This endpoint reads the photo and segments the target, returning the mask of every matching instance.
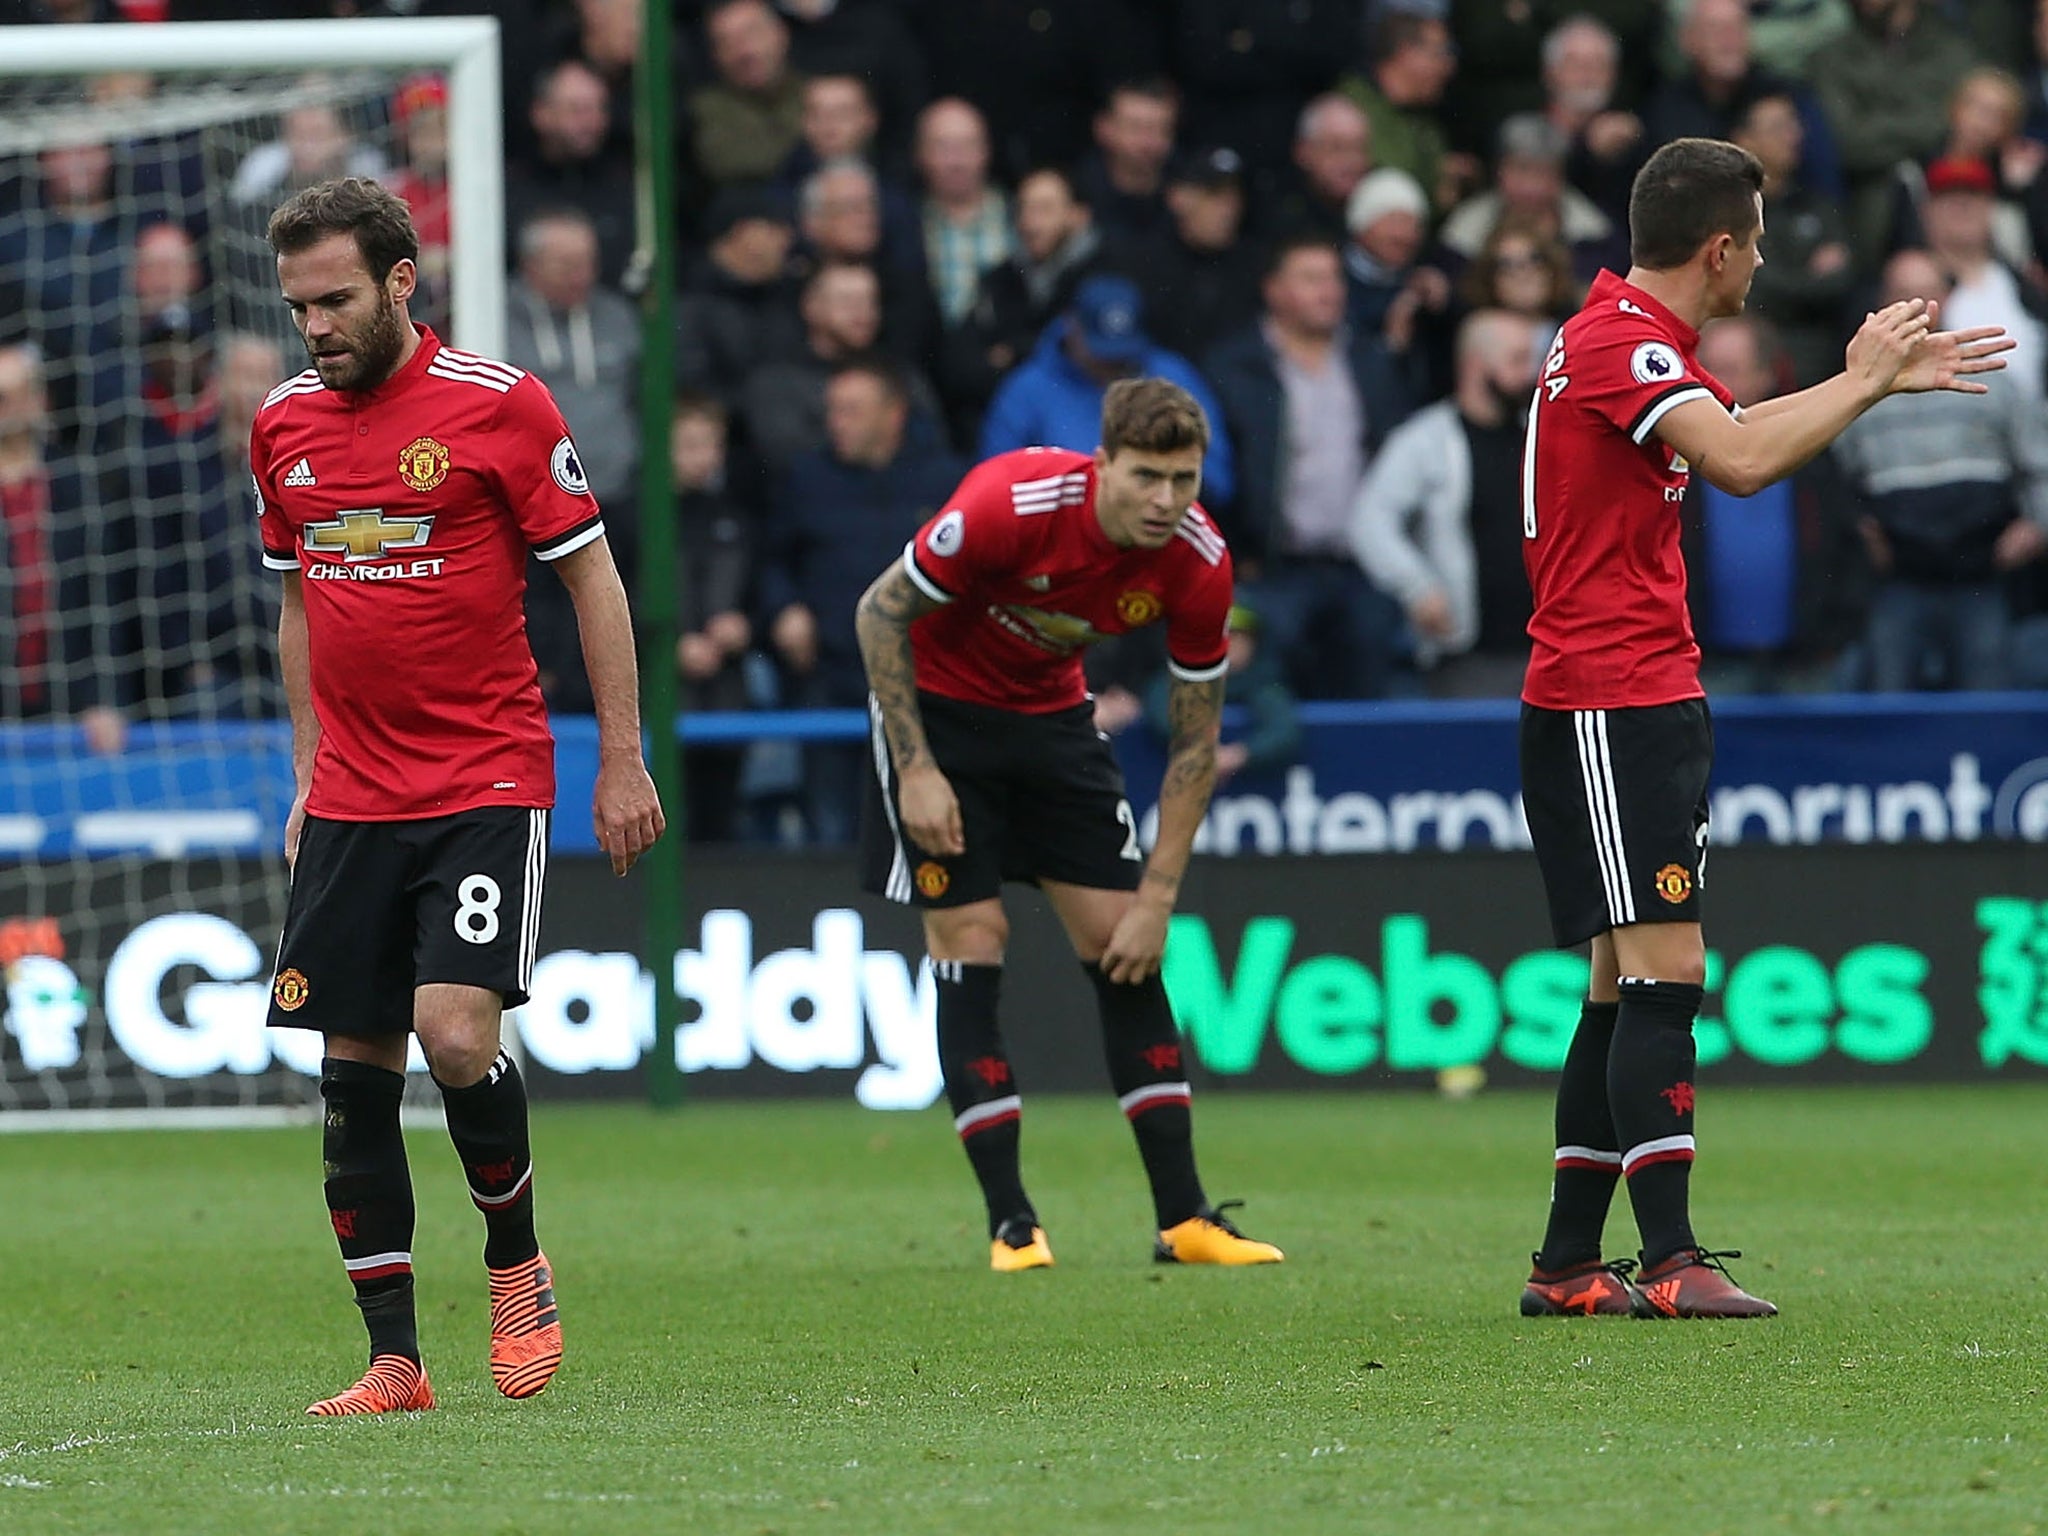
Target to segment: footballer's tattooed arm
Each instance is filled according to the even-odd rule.
[[[1216,779],[1217,748],[1226,683],[1222,677],[1191,682],[1176,675],[1171,678],[1168,695],[1168,757],[1158,797],[1158,833],[1142,879],[1145,889],[1171,902],[1177,895],[1196,834],[1206,814]]]
[[[902,830],[920,848],[936,856],[956,856],[964,851],[964,833],[957,797],[930,752],[917,701],[910,626],[916,619],[942,606],[914,584],[899,561],[884,571],[861,598],[855,616],[856,633],[870,689],[896,772],[898,813]]]
[[[942,606],[916,587],[897,561],[872,583],[857,605],[855,627],[868,683],[877,703],[894,764],[900,775],[924,766],[930,759],[916,697],[915,676],[909,632],[912,622]]]

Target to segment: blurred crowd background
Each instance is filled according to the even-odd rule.
[[[1513,697],[1526,654],[1519,464],[1528,402],[1545,348],[1598,269],[1626,270],[1630,178],[1659,143],[1703,133],[1752,149],[1767,172],[1765,254],[1746,316],[1709,327],[1701,357],[1748,404],[1819,381],[1867,309],[1906,295],[1939,300],[1951,325],[2004,324],[2021,343],[1989,396],[1887,400],[1799,476],[1746,499],[1694,482],[1681,513],[1709,689],[1723,693],[2048,687],[2048,95],[2048,2],[1955,0],[676,0],[675,94],[682,221],[675,411],[665,441],[642,442],[632,100],[642,18],[638,0],[331,0],[0,0],[0,21],[146,25],[317,16],[495,13],[503,24],[510,361],[547,381],[568,417],[630,583],[646,518],[673,517],[681,541],[679,671],[690,711],[861,706],[853,603],[976,458],[1036,443],[1091,449],[1107,384],[1137,372],[1185,383],[1216,428],[1201,500],[1229,536],[1239,572],[1231,691],[1254,721],[1225,751],[1226,775],[1282,766],[1299,745],[1294,700]],[[244,461],[249,420],[268,388],[304,361],[266,278],[261,221],[291,189],[339,172],[379,176],[411,202],[424,244],[421,319],[447,323],[446,87],[423,73],[390,83],[310,76],[276,82],[226,138],[187,133],[147,76],[0,83],[0,117],[82,113],[127,126],[0,157],[0,718],[81,721],[94,751],[121,752],[137,719],[262,717],[279,709]],[[688,817],[693,838],[838,842],[851,834],[860,745],[693,748]],[[1104,730],[1145,729],[1160,707],[1163,655],[1141,636],[1090,659]],[[553,579],[536,579],[529,611],[536,652],[555,709],[589,708],[571,615]],[[637,506],[641,455],[668,456],[674,504]]]

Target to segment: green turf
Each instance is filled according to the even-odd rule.
[[[1125,1127],[1106,1100],[1034,1102],[1026,1124],[1027,1163],[1060,1267],[1012,1278],[988,1274],[977,1200],[943,1114],[880,1118],[845,1105],[551,1110],[537,1117],[543,1232],[557,1266],[571,1356],[554,1388],[526,1405],[498,1401],[487,1386],[478,1230],[443,1138],[415,1135],[423,1342],[443,1407],[417,1418],[312,1422],[301,1410],[360,1369],[359,1332],[318,1203],[316,1131],[0,1138],[0,1533],[555,1532],[1331,1532],[1762,1531],[2022,1533],[2047,1527],[2040,1090],[1715,1091],[1702,1110],[1701,1237],[1751,1254],[1736,1272],[1787,1314],[1764,1325],[1519,1320],[1513,1306],[1547,1189],[1548,1106],[1537,1097],[1205,1097],[1197,1109],[1214,1192],[1251,1196],[1244,1223],[1290,1249],[1285,1267],[1235,1272],[1156,1269]]]

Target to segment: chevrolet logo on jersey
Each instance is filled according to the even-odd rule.
[[[313,552],[341,552],[350,561],[378,559],[397,551],[421,548],[427,544],[434,521],[433,515],[416,518],[386,518],[380,509],[344,512],[332,520],[304,525],[304,547]]]

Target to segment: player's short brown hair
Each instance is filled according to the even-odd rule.
[[[381,284],[400,260],[418,261],[419,239],[407,203],[375,181],[358,176],[328,180],[303,189],[277,208],[270,218],[266,234],[272,250],[279,255],[297,254],[336,234],[351,234],[374,281]]]
[[[1726,232],[1742,242],[1759,227],[1756,200],[1763,188],[1764,172],[1759,160],[1748,151],[1725,141],[1701,138],[1679,138],[1656,151],[1635,178],[1628,205],[1632,264],[1652,270],[1670,270],[1684,265],[1712,238]]]
[[[1111,385],[1105,396],[1101,425],[1101,448],[1111,459],[1125,447],[1148,453],[1165,453],[1193,447],[1206,452],[1211,431],[1202,407],[1187,390],[1162,378],[1123,379]]]

